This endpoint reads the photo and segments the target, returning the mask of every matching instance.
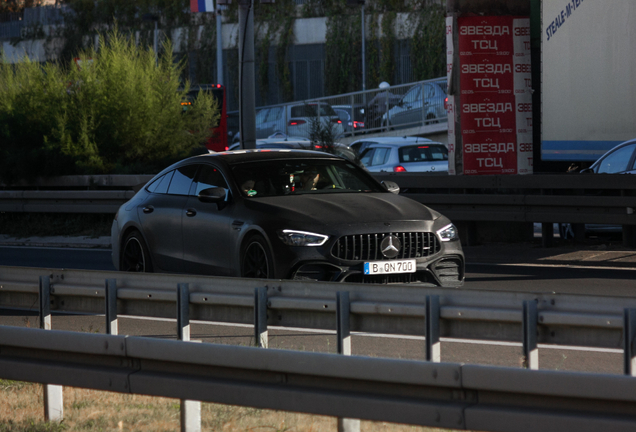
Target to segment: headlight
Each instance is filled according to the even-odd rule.
[[[456,227],[452,224],[450,224],[437,231],[437,233],[441,240],[445,242],[448,241],[457,240],[458,238],[458,232]]]
[[[321,246],[328,240],[329,236],[313,233],[301,231],[289,230],[283,230],[278,232],[279,237],[283,243],[289,246]]]

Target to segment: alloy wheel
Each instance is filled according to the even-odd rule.
[[[142,246],[139,240],[135,237],[130,237],[126,243],[123,251],[122,262],[122,271],[137,272],[146,272],[146,257]]]
[[[266,251],[265,251],[263,246],[258,242],[255,241],[250,243],[246,249],[244,254],[243,265],[243,276],[250,278],[269,278],[269,262]]]

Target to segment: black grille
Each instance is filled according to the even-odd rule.
[[[384,237],[390,235],[396,236],[401,241],[401,248],[398,255],[394,259],[407,259],[425,257],[432,255],[440,251],[440,244],[435,234],[428,232],[402,232],[398,233],[365,234],[343,236],[337,240],[332,249],[332,255],[339,259],[352,261],[369,260],[384,260],[388,259],[383,256],[380,249],[380,245]]]
[[[361,273],[352,274],[346,277],[343,281],[349,283],[380,284],[403,284],[416,283],[420,284],[425,283],[435,285],[434,279],[426,270],[421,272],[401,274],[369,275],[365,275]]]

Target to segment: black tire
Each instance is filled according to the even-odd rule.
[[[124,239],[121,250],[120,263],[120,270],[130,272],[152,272],[153,270],[149,251],[143,238],[138,231],[131,231]]]
[[[272,254],[266,241],[261,235],[256,234],[250,237],[245,241],[241,250],[241,276],[248,278],[262,278],[269,279],[274,278],[274,271]]]

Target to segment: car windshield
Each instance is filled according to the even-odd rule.
[[[343,160],[293,159],[291,160],[273,160],[236,164],[232,166],[232,172],[243,195],[252,198],[290,195],[371,192],[387,192],[378,183],[371,178],[361,169],[352,163]]]
[[[400,163],[417,162],[426,162],[443,161],[448,160],[448,152],[444,145],[440,145],[421,144],[419,145],[407,146],[399,148],[398,154]]]

